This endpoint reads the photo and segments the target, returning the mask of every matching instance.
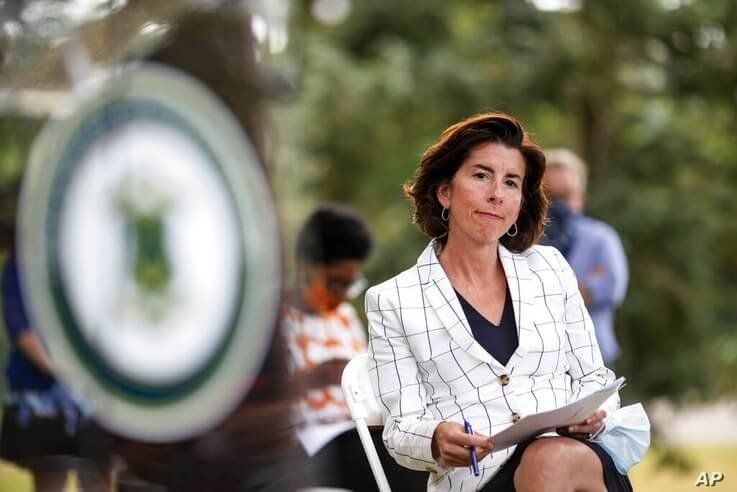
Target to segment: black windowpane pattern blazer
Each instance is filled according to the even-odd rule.
[[[443,421],[470,422],[476,432],[492,436],[525,415],[553,409],[600,389],[615,379],[614,373],[604,366],[592,323],[579,291],[575,274],[559,252],[550,246],[535,246],[520,254],[515,254],[500,246],[498,250],[510,290],[520,345],[505,366],[497,361],[475,340],[456,294],[436,256],[435,243],[431,242],[420,256],[416,265],[369,290],[366,295],[366,312],[369,324],[370,377],[384,414],[384,441],[389,451],[400,464],[409,468],[430,471],[428,491],[476,490],[491,479],[513,451],[514,447],[493,453],[480,462],[480,477],[474,477],[466,467],[446,468],[432,458],[431,439],[436,426]],[[620,405],[616,394],[602,406],[609,414]]]

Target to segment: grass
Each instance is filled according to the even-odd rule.
[[[33,490],[33,479],[30,473],[22,469],[11,463],[0,460],[0,492],[29,492]]]
[[[725,446],[723,447],[695,447],[678,449],[682,454],[692,465],[689,469],[681,470],[674,467],[660,467],[659,462],[662,455],[651,450],[642,462],[631,469],[629,475],[635,491],[693,492],[700,490],[712,490],[716,492],[737,492],[737,446]],[[724,474],[724,479],[711,487],[697,486],[697,481],[701,472],[720,472]]]

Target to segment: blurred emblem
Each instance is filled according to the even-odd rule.
[[[21,210],[21,249],[30,307],[66,382],[85,397],[99,421],[116,431],[139,439],[159,441],[189,437],[217,423],[242,397],[259,369],[272,335],[280,285],[279,249],[276,217],[261,163],[231,113],[202,84],[177,71],[152,64],[128,69],[78,107],[73,116],[47,124],[35,144],[24,185]]]

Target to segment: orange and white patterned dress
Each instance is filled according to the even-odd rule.
[[[367,346],[365,330],[354,308],[348,303],[341,303],[336,310],[326,313],[308,313],[287,305],[283,308],[282,319],[290,353],[290,370],[294,373],[311,369],[324,362],[333,359],[351,359],[357,355],[366,352]],[[308,455],[312,456],[336,436],[354,427],[340,385],[331,385],[323,388],[311,390],[298,402],[294,409],[294,420],[297,436]]]

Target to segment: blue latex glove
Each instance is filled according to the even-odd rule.
[[[72,435],[76,433],[80,423],[80,409],[76,403],[62,386],[57,383],[51,388],[50,392],[56,407],[59,409],[64,417],[65,427],[65,431],[68,435]]]
[[[77,432],[81,419],[81,412],[79,407],[66,390],[56,382],[50,389],[43,391],[27,391],[15,392],[9,395],[8,402],[16,408],[16,420],[20,428],[26,428],[33,418],[53,418],[61,415],[64,419],[65,432],[71,436]]]

